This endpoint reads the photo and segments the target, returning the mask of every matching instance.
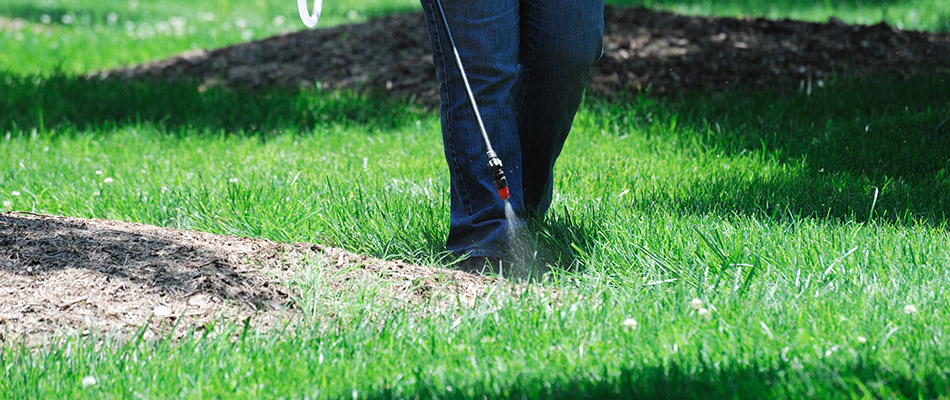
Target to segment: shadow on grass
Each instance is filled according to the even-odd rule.
[[[950,11],[942,12],[939,18],[938,26],[937,30],[941,32],[950,32]]]
[[[59,74],[47,77],[15,75],[0,73],[0,110],[0,131],[27,133],[34,130],[42,132],[60,132],[78,129],[108,131],[124,125],[147,125],[156,126],[173,134],[184,135],[195,129],[199,133],[219,132],[266,135],[307,129],[330,124],[347,126],[356,125],[387,129],[406,125],[412,119],[414,111],[407,105],[386,99],[361,97],[354,93],[282,88],[250,91],[242,89],[214,87],[204,88],[195,83],[180,82],[97,80]]]
[[[884,221],[905,225],[924,223],[945,229],[950,210],[950,90],[950,74],[907,77],[844,78],[807,90],[790,91],[737,89],[711,94],[689,92],[677,98],[660,99],[644,96],[625,103],[589,102],[589,107],[604,109],[598,128],[611,129],[610,124],[622,124],[618,132],[643,131],[672,136],[684,148],[697,148],[737,160],[748,154],[773,160],[790,169],[779,173],[759,174],[720,169],[706,179],[689,179],[665,192],[642,193],[632,201],[639,210],[660,207],[687,213],[752,215],[768,219],[793,222],[799,218],[821,218],[844,222]],[[108,132],[123,126],[154,125],[174,135],[224,132],[265,136],[332,125],[364,126],[374,130],[399,128],[420,116],[407,104],[349,93],[280,88],[252,91],[223,88],[203,88],[194,83],[97,81],[57,74],[45,78],[0,74],[0,130],[27,135],[30,131],[57,132],[84,129]],[[549,218],[550,225],[539,227],[541,246],[548,254],[543,259],[560,266],[573,265],[579,250],[589,248],[597,227],[583,227],[574,222]],[[676,126],[669,129],[647,129],[657,123]]]
[[[87,26],[95,24],[104,24],[108,22],[108,14],[116,12],[105,7],[99,8],[85,8],[54,6],[42,6],[32,3],[24,3],[22,4],[10,4],[0,5],[0,16],[12,18],[21,18],[34,23],[39,23],[44,16],[49,17],[49,23],[57,25],[68,25],[62,22],[64,16],[69,15],[76,20],[75,24],[82,24]],[[137,19],[142,19],[143,15],[141,12],[133,12],[127,10],[121,10],[126,18],[131,17]]]
[[[613,373],[605,370],[580,373],[568,379],[561,379],[557,377],[517,376],[510,385],[485,384],[478,387],[445,389],[443,385],[424,383],[431,378],[420,376],[418,398],[505,399],[543,398],[548,399],[708,399],[761,398],[936,398],[947,389],[947,378],[936,374],[920,377],[906,376],[895,372],[891,366],[865,362],[856,362],[836,368],[823,366],[816,370],[795,368],[787,363],[778,366],[758,365],[731,367],[698,366],[674,363],[665,367],[651,366],[629,367]],[[384,389],[375,393],[367,393],[367,399],[387,399],[401,396]]]
[[[807,91],[759,91],[740,89],[714,94],[688,93],[676,99],[659,100],[643,97],[625,105],[620,112],[633,128],[670,136],[687,151],[698,150],[725,158],[706,179],[688,179],[668,192],[647,193],[634,200],[634,205],[644,209],[663,207],[690,213],[732,213],[791,221],[801,217],[824,218],[846,222],[865,222],[873,219],[902,224],[925,223],[945,228],[950,212],[950,89],[950,74],[905,78],[888,76],[856,79],[841,79]],[[727,167],[729,163],[743,164],[743,156],[776,161],[784,171],[753,171]],[[647,125],[656,123],[671,126],[667,130],[648,129]]]

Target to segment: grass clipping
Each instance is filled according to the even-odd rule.
[[[426,315],[435,312],[456,313],[471,307],[490,292],[522,293],[523,286],[510,285],[497,278],[469,274],[464,272],[409,264],[401,261],[385,261],[319,245],[275,243],[271,241],[180,230],[116,221],[73,218],[26,213],[0,213],[0,341],[24,340],[29,344],[42,344],[54,336],[111,332],[126,335],[145,327],[149,336],[209,329],[230,322],[248,322],[256,329],[269,329],[297,321],[317,323],[353,315],[354,299],[361,299],[358,306],[389,310],[412,310]]]

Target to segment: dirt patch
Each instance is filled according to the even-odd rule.
[[[950,35],[898,30],[883,23],[871,26],[848,25],[833,17],[828,23],[812,23],[789,20],[719,18],[683,16],[641,8],[608,7],[605,11],[605,54],[595,66],[591,78],[590,91],[603,96],[613,97],[647,88],[656,94],[676,93],[682,89],[720,89],[736,84],[759,86],[794,87],[820,81],[837,72],[857,74],[872,72],[909,74],[922,70],[950,70]],[[202,86],[235,85],[254,87],[277,86],[320,86],[324,88],[376,92],[398,97],[409,97],[422,104],[435,105],[438,101],[436,80],[422,13],[394,15],[373,19],[363,23],[289,33],[210,51],[194,51],[164,60],[91,74],[97,78],[143,79],[148,78],[197,80]]]
[[[215,320],[242,321],[249,318],[255,327],[264,329],[290,321],[298,315],[302,288],[289,282],[314,283],[305,273],[319,274],[322,293],[346,293],[371,280],[381,287],[374,292],[380,303],[423,310],[450,310],[474,305],[479,297],[500,282],[494,278],[356,255],[339,249],[307,244],[284,244],[263,240],[170,229],[116,221],[83,219],[21,213],[0,214],[0,341],[24,338],[30,343],[42,342],[52,334],[100,331],[131,333],[148,322],[149,332],[164,333],[177,322],[177,332],[205,328]]]

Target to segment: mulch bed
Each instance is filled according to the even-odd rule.
[[[255,328],[269,329],[301,319],[298,298],[319,296],[322,309],[309,311],[310,324],[315,319],[325,323],[338,318],[349,293],[371,294],[380,310],[396,309],[420,313],[456,311],[461,307],[473,307],[490,289],[499,287],[500,279],[457,271],[409,264],[401,261],[376,259],[325,246],[305,244],[283,244],[264,240],[179,230],[118,221],[74,218],[24,213],[0,213],[0,341],[23,340],[35,345],[61,334],[114,332],[124,336],[146,326],[149,335],[167,335],[175,325],[177,337],[192,329],[205,330],[219,322],[250,321]],[[523,286],[504,286],[519,292]]]
[[[789,20],[718,18],[684,16],[641,8],[608,7],[605,12],[605,55],[595,66],[591,78],[590,89],[592,93],[611,98],[648,88],[654,94],[677,94],[683,89],[718,90],[736,84],[773,87],[797,87],[807,81],[818,81],[840,72],[852,74],[875,73],[911,74],[923,70],[950,70],[950,35],[899,30],[883,23],[871,26],[848,25],[833,17],[828,23],[812,23]],[[254,88],[274,86],[299,86],[381,93],[427,105],[438,104],[437,85],[422,13],[392,15],[356,24],[294,32],[210,51],[194,51],[164,60],[91,74],[91,78],[196,80],[201,86],[236,85]]]

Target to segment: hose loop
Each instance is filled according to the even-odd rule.
[[[297,0],[299,14],[302,21],[308,28],[312,28],[316,26],[322,11],[322,0],[314,0],[314,9],[312,15],[310,12],[307,5],[306,0]]]

